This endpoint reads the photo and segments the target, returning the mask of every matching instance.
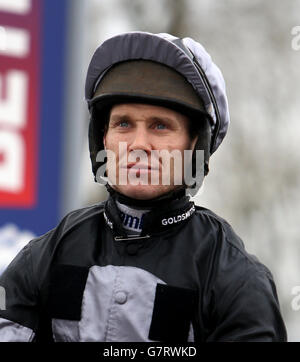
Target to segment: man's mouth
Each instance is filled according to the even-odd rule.
[[[137,170],[152,171],[156,171],[160,170],[156,167],[151,167],[151,165],[136,163],[128,163],[127,166],[121,168],[127,168],[127,170]]]
[[[157,167],[151,167],[151,165],[144,164],[138,163],[128,163],[126,166],[126,164],[120,168],[127,170],[128,173],[132,173],[133,172],[136,176],[140,176],[142,174],[150,174],[154,172],[155,173],[159,172],[159,168]]]

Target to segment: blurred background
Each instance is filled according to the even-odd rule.
[[[118,33],[130,31],[168,32],[180,37],[189,36],[203,44],[223,73],[226,82],[231,116],[231,123],[225,140],[210,161],[210,171],[200,192],[195,198],[196,203],[212,210],[228,221],[243,240],[248,252],[255,254],[273,273],[284,319],[287,326],[289,341],[300,341],[300,193],[300,127],[299,123],[300,67],[300,0],[225,0],[0,0],[0,273],[24,245],[35,236],[40,235],[53,228],[68,211],[101,201],[108,196],[101,185],[94,183],[90,165],[87,140],[88,114],[84,98],[84,85],[87,68],[92,54],[102,41]]]

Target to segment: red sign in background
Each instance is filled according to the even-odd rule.
[[[39,89],[40,79],[40,70],[41,4],[40,0],[29,0],[17,1],[12,0],[4,6],[0,5],[0,208],[20,207],[31,208],[36,204],[38,184],[37,180],[38,172],[38,137],[40,93]],[[20,7],[14,5],[18,3]]]

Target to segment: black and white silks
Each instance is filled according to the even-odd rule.
[[[138,237],[131,238],[122,225],[120,213],[114,199],[111,197],[105,202],[69,213],[56,228],[29,243],[18,255],[0,277],[0,285],[6,289],[6,311],[0,311],[0,341],[185,341],[285,341],[287,336],[279,305],[274,282],[270,271],[253,256],[246,252],[242,241],[227,222],[209,210],[195,205],[185,197],[167,203],[146,213],[143,220],[143,229]]]

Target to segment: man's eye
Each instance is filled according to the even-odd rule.
[[[125,128],[129,126],[127,125],[129,125],[127,121],[121,121],[119,124],[120,127]]]
[[[167,128],[165,124],[161,123],[157,123],[159,124],[156,124],[156,128],[159,129],[166,129]]]

